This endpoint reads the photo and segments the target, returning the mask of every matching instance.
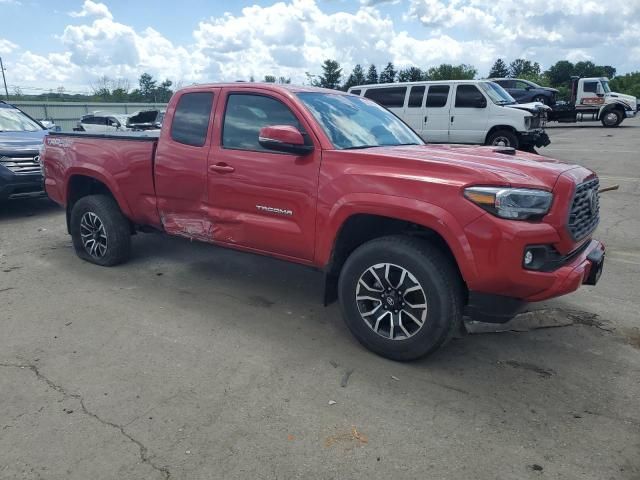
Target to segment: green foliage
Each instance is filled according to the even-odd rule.
[[[537,62],[532,63],[531,61],[524,59],[518,58],[512,62],[509,66],[509,76],[513,78],[522,78],[534,76],[539,76],[541,71],[539,63]]]
[[[430,68],[425,74],[425,80],[469,80],[474,79],[477,73],[476,68],[471,65],[463,64],[458,65],[442,64],[437,67]]]
[[[493,65],[489,73],[489,78],[503,78],[509,76],[509,69],[506,63],[500,58],[498,58]]]
[[[402,69],[398,73],[397,78],[398,82],[415,82],[423,80],[424,76],[423,71],[419,68],[413,66],[408,68]]]
[[[636,98],[640,98],[640,71],[633,72],[623,75],[616,77],[610,82],[610,86],[613,91],[626,94],[635,96]]]
[[[394,67],[393,63],[389,62],[384,69],[380,74],[379,79],[379,83],[391,83],[395,82],[397,72]]]
[[[565,60],[557,62],[548,69],[545,73],[551,86],[558,88],[562,86],[567,87],[572,76],[587,77],[606,77],[610,79],[615,78],[616,70],[614,67],[606,65],[601,66],[597,65],[590,61],[584,61],[574,64]]]
[[[371,64],[368,70],[366,77],[366,84],[374,84],[378,83],[378,74],[375,65]]]
[[[276,83],[276,77],[273,75],[265,75],[264,78],[264,82],[267,83]]]
[[[326,59],[322,66],[323,73],[320,77],[316,85],[325,88],[334,89],[338,89],[340,86],[340,82],[342,75],[342,69],[337,61],[329,59]]]
[[[344,85],[343,86],[343,90],[347,90],[353,86],[362,85],[366,83],[366,77],[363,69],[361,65],[357,64],[351,73],[348,77]]]

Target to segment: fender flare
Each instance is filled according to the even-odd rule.
[[[458,267],[465,281],[473,280],[478,277],[472,250],[464,231],[464,225],[460,224],[454,215],[438,206],[427,202],[399,196],[365,193],[354,193],[342,197],[331,209],[323,225],[319,225],[318,231],[319,235],[316,253],[316,264],[325,267],[329,265],[341,228],[351,216],[360,214],[375,215],[409,222],[432,230],[442,237],[452,252]],[[485,213],[479,212],[478,218]]]
[[[131,218],[131,210],[121,190],[117,184],[112,178],[108,172],[101,167],[93,164],[89,167],[82,165],[70,167],[67,171],[64,186],[64,200],[68,207],[69,191],[72,178],[75,176],[80,176],[92,178],[104,184],[109,190],[118,204],[121,210],[126,217]]]
[[[631,109],[623,102],[621,102],[617,100],[613,103],[607,104],[601,107],[598,113],[598,119],[600,119],[607,113],[612,110],[616,109],[625,111]]]

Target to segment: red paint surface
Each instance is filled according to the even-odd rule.
[[[185,88],[172,97],[158,143],[49,135],[44,154],[47,190],[51,198],[63,205],[67,203],[69,182],[73,175],[88,175],[106,184],[127,216],[136,223],[158,227],[170,233],[239,249],[257,252],[321,268],[328,264],[340,227],[354,214],[373,214],[409,221],[437,231],[450,246],[466,283],[471,290],[531,300],[541,300],[571,292],[581,285],[591,266],[585,255],[594,248],[605,248],[596,240],[584,253],[552,273],[531,272],[521,268],[524,245],[551,244],[563,255],[578,247],[565,229],[575,185],[596,174],[584,168],[521,152],[514,156],[495,153],[492,147],[432,146],[404,146],[345,151],[334,150],[323,131],[295,96],[295,92],[312,88],[253,84],[228,84]],[[257,152],[225,149],[221,145],[221,128],[227,95],[232,92],[258,93],[279,99],[291,109],[312,139],[315,149],[311,154],[300,156],[274,152]],[[550,212],[539,222],[510,221],[492,216],[462,197],[464,188],[471,185],[530,187],[553,191],[554,199]],[[214,104],[206,145],[195,148],[172,141],[170,133],[173,115],[181,94],[197,91],[214,91]],[[262,211],[259,205],[274,207],[291,215]]]

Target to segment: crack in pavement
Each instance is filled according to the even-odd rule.
[[[93,418],[102,424],[113,428],[117,430],[126,438],[137,446],[139,450],[139,456],[142,462],[148,465],[162,474],[165,480],[170,480],[171,474],[168,468],[154,463],[148,453],[148,448],[141,442],[125,431],[123,426],[117,424],[104,419],[88,409],[85,404],[83,398],[80,394],[67,392],[62,386],[55,383],[43,374],[42,374],[37,366],[32,364],[0,363],[0,367],[11,368],[28,369],[35,375],[37,379],[46,383],[48,387],[61,394],[66,398],[72,398],[79,401],[82,413]]]

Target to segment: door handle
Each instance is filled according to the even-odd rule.
[[[234,167],[224,163],[220,163],[209,166],[209,171],[213,172],[222,173],[230,173],[235,171]]]
[[[428,120],[428,116],[425,116],[424,119],[425,124]]]
[[[451,122],[452,124],[454,120],[454,116],[451,116]]]

